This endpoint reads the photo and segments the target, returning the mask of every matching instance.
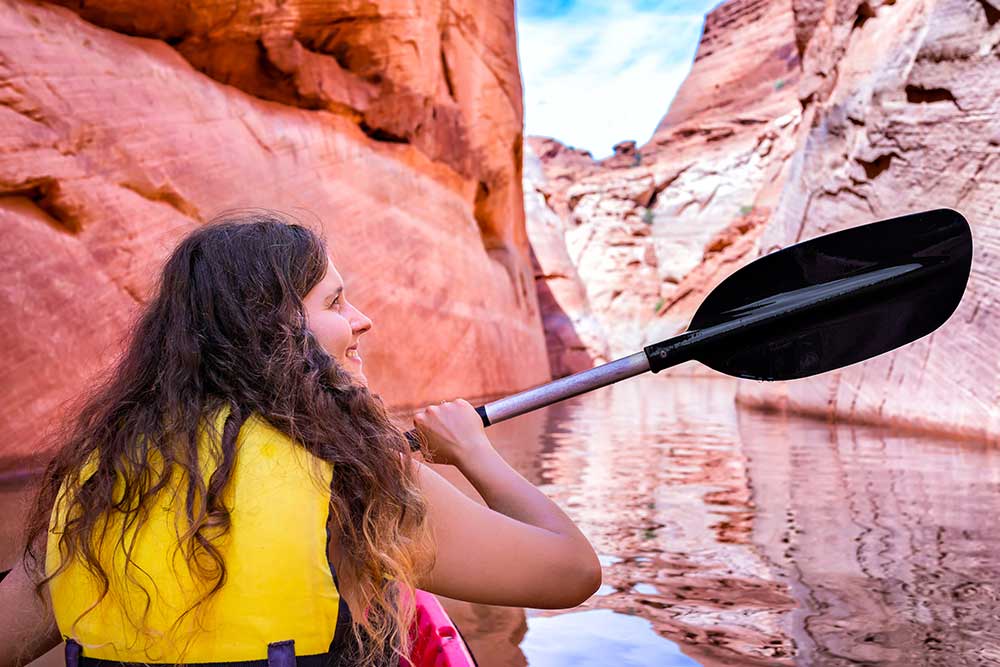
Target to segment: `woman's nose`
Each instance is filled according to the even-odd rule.
[[[366,332],[372,328],[373,323],[365,314],[358,310],[359,319],[355,323],[355,330],[357,335]]]

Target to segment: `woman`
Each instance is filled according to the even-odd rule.
[[[471,602],[540,608],[564,608],[580,604],[600,586],[600,567],[591,545],[559,508],[505,463],[492,447],[474,408],[462,399],[419,411],[413,418],[430,461],[457,466],[486,504],[458,490],[431,466],[411,456],[406,438],[391,422],[379,397],[368,392],[359,341],[373,323],[348,300],[349,291],[317,234],[272,212],[251,212],[216,220],[185,237],[165,264],[155,297],[146,306],[118,363],[63,430],[29,522],[25,556],[0,585],[0,667],[27,663],[67,638],[69,660],[162,664],[243,662],[248,665],[280,664],[296,655],[299,664],[393,664],[408,652],[413,608],[406,591],[416,588]]]

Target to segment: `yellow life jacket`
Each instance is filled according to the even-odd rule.
[[[228,534],[216,541],[227,570],[226,584],[198,608],[177,620],[206,590],[205,584],[189,568],[178,542],[186,527],[186,482],[180,474],[148,506],[149,514],[139,530],[126,529],[127,542],[134,539],[132,558],[135,566],[125,570],[125,554],[119,543],[123,514],[114,512],[107,520],[108,531],[98,556],[110,580],[110,592],[95,606],[102,584],[76,558],[49,583],[56,621],[63,636],[78,643],[87,658],[137,663],[208,663],[267,660],[269,644],[294,641],[294,653],[302,657],[327,653],[348,612],[339,595],[327,551],[330,484],[333,466],[314,456],[258,416],[249,417],[239,432],[233,473],[223,498],[232,515]],[[47,572],[52,573],[60,563],[58,537],[67,517],[58,500],[51,518],[46,561]],[[199,431],[200,459],[205,480],[210,476],[209,438],[219,439],[229,410],[227,406],[214,417],[214,429]],[[93,465],[83,471],[84,480],[95,470]]]

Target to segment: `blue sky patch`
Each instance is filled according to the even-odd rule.
[[[610,155],[614,144],[628,138],[644,144],[652,134],[690,68],[701,34],[705,13],[719,4],[719,0],[616,0],[612,2],[593,0],[517,1],[519,59],[525,92],[525,133],[553,137],[573,146],[589,150],[598,158]]]

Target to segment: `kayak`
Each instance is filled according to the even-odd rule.
[[[400,659],[400,667],[479,667],[456,627],[440,603],[434,595],[418,589],[415,594],[416,617],[412,631],[417,635],[408,661]],[[0,571],[0,582],[8,574],[9,571]]]
[[[415,591],[416,617],[412,630],[416,635],[409,661],[400,659],[400,667],[477,667],[477,664],[461,635],[435,596],[425,591]]]

